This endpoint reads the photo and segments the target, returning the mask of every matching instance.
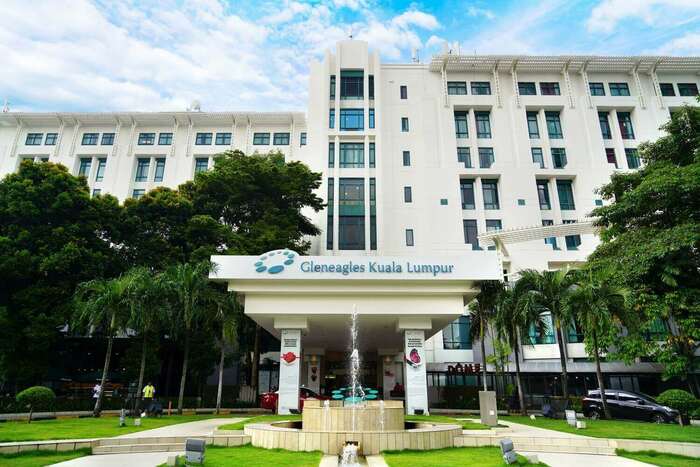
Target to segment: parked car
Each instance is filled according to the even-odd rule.
[[[277,411],[278,395],[278,391],[272,391],[261,394],[260,399],[260,407],[274,411]],[[308,399],[323,400],[330,400],[328,396],[321,395],[306,387],[300,387],[299,394],[299,410],[303,410],[304,401]]]
[[[630,391],[612,390],[606,390],[605,394],[611,417],[617,419],[629,419],[647,421],[658,423],[668,423],[676,421],[679,415],[678,411],[659,404],[651,397],[647,395]],[[586,416],[595,419],[602,418],[603,414],[603,409],[600,394],[600,390],[591,390],[586,397],[582,400],[583,411]]]

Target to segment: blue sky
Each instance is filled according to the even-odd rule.
[[[583,0],[503,1],[469,0],[433,1],[317,0],[309,1],[167,0],[3,0],[0,21],[0,99],[8,98],[12,111],[55,111],[184,110],[193,99],[200,100],[203,110],[305,110],[308,89],[308,64],[349,34],[366,41],[388,62],[408,62],[415,48],[424,63],[447,44],[462,53],[497,54],[700,55],[700,0]]]

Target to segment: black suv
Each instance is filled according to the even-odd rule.
[[[676,410],[670,408],[659,404],[651,397],[643,394],[627,391],[611,390],[606,390],[605,394],[611,417],[618,419],[630,419],[647,421],[651,421],[657,423],[667,423],[676,421],[679,414]],[[599,390],[588,391],[588,395],[582,400],[583,411],[586,416],[595,419],[601,418],[603,414],[603,408]]]

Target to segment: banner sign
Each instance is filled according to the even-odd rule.
[[[424,344],[425,338],[425,332],[422,330],[405,330],[405,344],[404,352],[405,358],[405,382],[406,408],[409,415],[415,414],[415,410],[422,410],[424,414],[428,415],[427,381]]]
[[[301,330],[297,329],[285,329],[281,331],[280,338],[281,342],[279,376],[278,409],[278,414],[289,414],[291,409],[299,409],[299,403],[300,364],[301,360]]]

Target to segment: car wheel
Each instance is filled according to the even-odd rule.
[[[666,422],[666,420],[664,416],[660,414],[654,414],[652,417],[652,422],[654,423],[661,424]]]
[[[589,418],[592,420],[598,420],[601,418],[601,414],[600,413],[597,409],[594,409],[590,411]]]

